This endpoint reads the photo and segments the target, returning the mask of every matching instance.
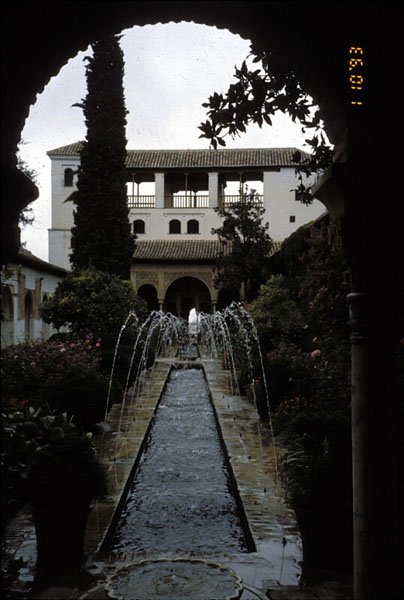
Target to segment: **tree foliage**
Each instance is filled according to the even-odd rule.
[[[302,125],[302,130],[305,134],[309,128],[313,132],[312,137],[305,140],[312,148],[312,155],[306,159],[298,150],[294,156],[299,183],[296,189],[300,201],[309,205],[313,199],[309,185],[304,185],[304,176],[308,177],[314,172],[323,171],[332,161],[332,150],[327,144],[323,135],[319,109],[312,113],[314,107],[292,71],[284,66],[282,58],[267,50],[258,50],[252,45],[250,54],[240,67],[235,69],[236,83],[230,85],[226,94],[213,93],[203,105],[207,110],[208,120],[198,127],[203,133],[199,136],[209,139],[213,148],[226,145],[225,137],[229,135],[233,138],[245,132],[248,125],[254,123],[261,127],[265,124],[271,126],[273,116],[277,110],[289,114],[294,123],[297,119]]]
[[[262,282],[262,270],[272,246],[272,240],[267,232],[268,224],[263,225],[262,220],[265,210],[256,200],[254,190],[250,194],[244,195],[241,202],[236,203],[229,208],[219,207],[215,209],[223,220],[223,226],[212,229],[212,233],[218,235],[223,249],[216,261],[217,274],[215,278],[215,286],[230,292],[237,292],[243,283],[246,295],[249,300],[255,297]]]
[[[90,332],[99,335],[118,332],[131,310],[135,312],[141,317],[145,315],[146,311],[143,300],[139,299],[130,281],[122,281],[118,276],[98,271],[92,267],[79,273],[70,273],[59,283],[53,296],[41,304],[41,315],[45,322],[52,322],[58,330],[62,326],[68,326],[73,333],[86,334]]]
[[[268,351],[276,344],[283,340],[291,342],[295,341],[300,338],[304,327],[304,321],[298,305],[293,299],[282,275],[278,274],[271,277],[265,284],[261,285],[258,296],[249,307],[249,312],[253,318],[260,335],[261,344],[264,349]]]
[[[87,97],[80,103],[75,105],[83,109],[87,131],[87,135],[81,150],[81,163],[78,169],[77,189],[69,198],[75,205],[71,260],[75,269],[85,269],[90,266],[117,275],[123,279],[129,279],[134,247],[134,240],[130,227],[128,216],[125,163],[127,142],[125,137],[126,115],[123,86],[124,63],[122,50],[119,45],[119,36],[111,35],[101,39],[93,44],[93,56],[86,58]]]
[[[32,183],[37,184],[38,176],[38,172],[30,167],[22,158],[20,154],[20,148],[17,154],[17,167],[26,177],[32,181]],[[19,217],[19,224],[23,226],[28,225],[32,225],[34,221],[34,218],[32,206],[29,205],[21,210]],[[24,140],[20,139],[20,146],[25,144]]]

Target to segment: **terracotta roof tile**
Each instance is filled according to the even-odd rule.
[[[214,261],[220,251],[221,245],[218,240],[149,240],[141,241],[137,240],[134,256],[134,260],[161,261]]]
[[[220,240],[145,240],[141,241],[137,240],[134,256],[134,261],[163,262],[167,261],[174,262],[196,262],[200,261],[209,262],[214,262],[222,249]],[[271,254],[275,252],[280,246],[281,242],[273,242],[273,247]],[[225,252],[229,252],[230,248],[230,243],[225,248]]]
[[[53,264],[41,259],[33,254],[25,248],[21,247],[18,252],[16,256],[15,263],[25,265],[40,270],[62,276],[66,275],[68,272],[68,270],[62,267]]]
[[[297,149],[293,147],[287,148],[248,148],[240,149],[228,148],[215,150],[209,149],[168,150],[127,150],[126,168],[148,169],[195,168],[220,168],[255,167],[259,168],[268,167],[295,166],[292,157]],[[48,156],[79,156],[82,142],[72,144],[54,149],[47,152]],[[308,156],[305,152],[300,151],[303,156]]]

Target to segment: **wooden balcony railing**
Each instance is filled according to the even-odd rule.
[[[199,208],[209,208],[209,195],[192,196],[190,195],[167,195],[164,199],[164,208],[182,208],[186,209]],[[127,196],[128,208],[155,208],[156,204],[156,200],[154,195],[132,195]],[[247,196],[233,195],[224,195],[219,197],[219,206],[230,209],[232,205],[245,201]],[[263,207],[263,195],[256,194],[252,199],[253,203],[259,206]],[[252,200],[248,196],[247,200]]]
[[[209,208],[209,195],[192,196],[190,195],[178,195],[176,196],[172,195],[170,196],[165,196],[165,208]]]
[[[234,195],[224,195],[219,197],[219,206],[226,208],[231,208],[232,205],[244,202],[251,202],[256,205],[262,207],[263,205],[263,195],[256,194],[252,197],[248,196]]]
[[[128,208],[155,208],[155,195],[138,195],[140,196],[128,195],[127,198]]]

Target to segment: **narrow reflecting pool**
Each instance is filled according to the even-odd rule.
[[[172,369],[161,401],[125,507],[111,543],[112,552],[145,551],[157,552],[186,551],[213,552],[248,552],[247,543],[236,501],[230,489],[230,479],[219,437],[204,372],[198,368]]]

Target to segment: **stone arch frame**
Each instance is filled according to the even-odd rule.
[[[393,348],[398,341],[397,314],[397,286],[391,266],[392,257],[400,256],[401,218],[390,219],[402,210],[394,176],[387,180],[382,168],[369,183],[368,167],[380,153],[388,149],[390,158],[389,167],[400,171],[396,115],[401,115],[401,95],[394,90],[386,95],[386,85],[393,86],[400,68],[402,35],[399,3],[354,3],[343,5],[331,15],[312,2],[230,2],[197,2],[105,2],[97,6],[98,19],[94,20],[93,7],[81,7],[79,24],[69,4],[55,12],[51,3],[25,5],[22,16],[19,3],[9,4],[5,41],[7,61],[3,70],[4,98],[2,105],[7,111],[3,132],[5,189],[2,198],[7,199],[3,216],[2,255],[5,262],[13,260],[19,248],[18,213],[38,196],[38,189],[16,170],[15,153],[26,116],[35,97],[68,60],[103,33],[118,33],[127,27],[171,21],[191,21],[228,29],[260,45],[270,38],[273,49],[281,50],[304,87],[321,107],[327,133],[335,148],[336,163],[323,181],[322,194],[338,207],[336,213],[343,217],[345,249],[352,273],[352,293],[350,299],[353,328],[353,375],[355,392],[352,399],[360,414],[360,432],[353,432],[360,468],[353,473],[359,499],[355,509],[356,519],[360,524],[366,519],[377,524],[378,531],[359,531],[355,597],[400,597],[396,584],[402,555],[398,550],[397,511],[391,504],[391,490],[399,470],[391,434],[391,423],[397,419],[392,392],[394,385]],[[369,50],[370,87],[367,97],[370,106],[359,114],[351,110],[347,101],[347,73],[339,57],[352,43],[366,46]],[[365,428],[375,422],[379,449],[374,455],[365,440],[372,439]],[[378,498],[382,479],[386,491],[383,500],[372,504],[384,505],[384,514],[371,510],[372,497]],[[384,400],[372,402],[373,410],[380,404],[384,408],[380,415],[372,414],[365,397],[371,388],[374,396]],[[372,467],[373,478],[363,479],[361,457],[367,457]],[[56,20],[62,10],[65,27],[61,32]],[[388,110],[383,112],[383,125],[378,125],[378,116],[388,100]],[[368,504],[364,516],[360,510],[365,498]],[[388,470],[389,481],[385,467],[388,463],[396,466]],[[381,232],[380,222],[390,224]],[[365,346],[368,357],[360,356]],[[379,362],[380,348],[385,359]],[[309,31],[315,31],[315,36],[307,37]],[[288,13],[294,18],[283,18]],[[383,36],[389,41],[383,45]]]

